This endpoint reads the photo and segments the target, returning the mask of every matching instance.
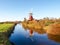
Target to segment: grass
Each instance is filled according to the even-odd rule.
[[[5,32],[12,26],[14,25],[12,24],[0,24],[0,32]]]
[[[43,19],[38,21],[36,20],[29,21],[27,20],[28,21],[24,21],[22,22],[22,26],[23,26],[27,28],[39,30],[43,30],[47,33],[49,33],[55,35],[60,35],[60,19],[55,19],[57,20],[53,19],[52,20],[50,19]]]
[[[42,27],[38,22],[32,21],[26,21],[29,23],[23,22],[22,21],[22,25],[25,27],[31,28],[34,29],[41,29]]]
[[[48,31],[45,31],[50,34],[56,35],[60,35],[60,24],[59,23],[56,23],[52,24],[44,28]]]
[[[8,41],[8,37],[4,34],[6,33],[7,34],[10,32],[7,32],[11,29],[9,28],[12,28],[14,24],[12,23],[2,23],[4,24],[0,24],[0,45],[2,44],[3,45],[9,45],[11,43]],[[6,40],[7,40],[7,41],[6,42]]]

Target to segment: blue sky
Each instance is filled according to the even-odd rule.
[[[26,17],[28,20],[30,10],[33,9],[32,11],[33,13],[33,17],[36,19],[40,19],[45,17],[49,17],[50,19],[50,17],[59,18],[60,16],[60,0],[0,0],[0,21],[9,21],[22,20]]]

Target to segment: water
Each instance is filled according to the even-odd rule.
[[[60,45],[60,41],[59,43],[60,40],[55,41],[57,40],[55,39],[54,36],[46,34],[46,33],[41,34],[35,31],[33,31],[33,36],[30,36],[29,31],[28,29],[24,29],[21,24],[17,24],[15,27],[14,31],[13,32],[9,38],[10,42],[14,43],[16,45]],[[52,38],[51,39],[51,37],[52,37]]]

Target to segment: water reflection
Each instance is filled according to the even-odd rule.
[[[56,35],[48,34],[48,39],[52,40],[56,42],[59,42],[60,44],[60,35]]]
[[[29,35],[32,36],[33,36],[33,30],[31,28],[29,31]]]
[[[56,42],[60,43],[60,35],[56,35],[48,34],[44,31],[46,30],[38,30],[26,27],[23,26],[23,27],[26,31],[28,29],[29,30],[29,34],[32,35],[34,30],[36,32],[39,34],[47,34],[48,39],[51,40],[55,41]]]
[[[25,30],[31,30],[37,32],[39,33],[37,34],[45,34],[47,32],[44,30],[38,30],[37,28],[37,30],[33,28],[29,28],[22,25]]]
[[[31,28],[24,27],[24,28],[19,24],[16,25],[15,28],[12,34],[11,34],[11,36],[9,37],[9,39],[12,43],[14,43],[15,45],[60,45],[60,42],[58,41],[57,40],[59,40],[59,37],[57,37],[55,38],[55,36],[53,37],[53,35],[46,34],[46,32],[44,30],[35,30],[35,29],[31,29]],[[57,42],[55,42],[56,40]],[[57,38],[58,38],[58,39]],[[59,43],[58,43],[59,42]]]

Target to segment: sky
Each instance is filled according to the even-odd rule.
[[[60,16],[60,0],[0,0],[0,22],[3,21],[13,21],[24,20],[24,18],[28,18],[27,19],[29,18],[29,13],[31,10],[32,8],[33,17],[36,19],[40,19],[46,17],[52,18],[51,17],[55,18],[59,18]]]

